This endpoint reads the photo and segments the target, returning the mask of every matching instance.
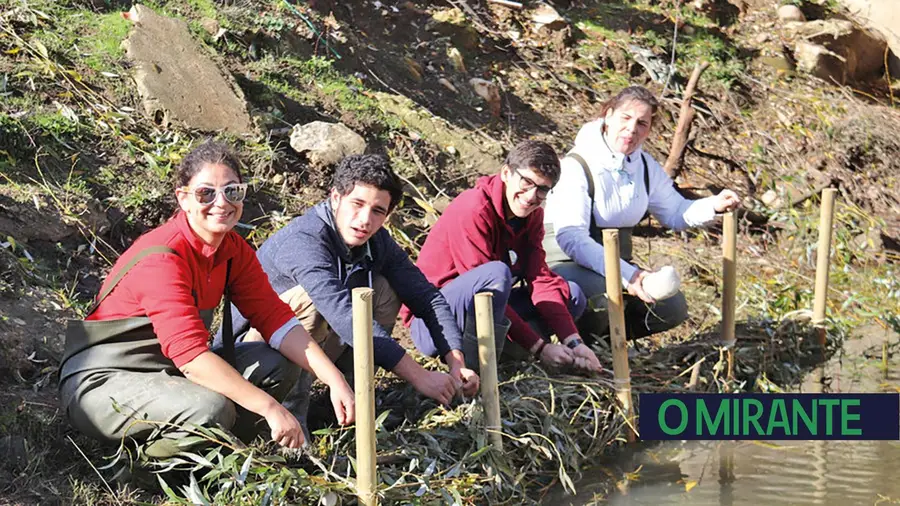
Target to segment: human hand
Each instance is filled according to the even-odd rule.
[[[352,424],[355,420],[355,394],[344,379],[341,384],[330,386],[330,396],[336,418],[340,426]]]
[[[423,370],[420,374],[416,375],[412,381],[413,387],[419,392],[427,397],[431,398],[443,405],[448,406],[452,400],[457,390],[457,381],[450,375],[442,372]]]
[[[463,367],[450,368],[450,374],[461,386],[464,396],[471,397],[477,394],[480,384],[480,378],[476,372],[463,366]]]
[[[644,291],[642,284],[643,279],[650,273],[644,270],[637,270],[626,287],[627,293],[638,298],[646,303],[651,304],[656,302],[653,298]]]
[[[734,191],[726,189],[721,191],[717,196],[716,194],[714,205],[715,211],[721,213],[733,210],[740,206],[740,198]]]
[[[574,358],[574,365],[576,368],[595,373],[602,371],[603,369],[596,354],[587,346],[582,343],[577,346],[572,350]]]
[[[303,444],[305,440],[303,432],[299,422],[296,417],[279,403],[273,399],[272,402],[262,415],[271,429],[271,436],[272,440],[285,447],[295,449],[300,448]]]
[[[547,343],[542,349],[540,353],[540,361],[544,364],[549,366],[560,367],[571,365],[574,360],[574,356],[571,350],[562,344]]]

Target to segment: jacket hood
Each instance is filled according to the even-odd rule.
[[[491,204],[491,206],[502,221],[506,221],[505,200],[505,184],[502,180],[499,174],[488,176],[483,176],[477,180],[475,188],[482,192],[484,196]]]

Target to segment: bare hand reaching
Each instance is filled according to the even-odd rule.
[[[574,356],[572,350],[563,345],[559,344],[547,343],[542,349],[539,357],[541,362],[546,365],[557,367],[562,367],[571,365],[574,360]]]
[[[644,291],[642,284],[643,280],[650,272],[643,270],[636,271],[626,288],[628,294],[632,295],[649,304],[652,304],[656,302],[653,298]]]
[[[295,449],[300,448],[304,442],[305,438],[299,422],[296,417],[280,404],[274,401],[264,413],[263,416],[271,430],[271,436],[272,440],[285,447]]]
[[[355,395],[345,380],[342,385],[330,386],[330,396],[337,421],[341,426],[352,424],[355,420]]]
[[[597,356],[589,347],[584,344],[580,344],[572,350],[574,357],[574,365],[578,368],[595,373],[604,370]]]

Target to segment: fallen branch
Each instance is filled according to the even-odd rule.
[[[493,3],[504,6],[519,9],[523,9],[523,3],[507,0],[488,0],[489,3]]]
[[[696,65],[693,71],[684,94],[679,115],[678,122],[670,151],[664,167],[665,172],[674,180],[678,174],[678,170],[676,170],[680,164],[689,135],[694,114],[692,106],[692,100],[697,83],[700,77],[709,65],[708,61]]]

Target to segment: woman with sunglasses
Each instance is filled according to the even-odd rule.
[[[717,195],[698,200],[686,200],[675,189],[672,181],[658,162],[641,149],[649,134],[658,108],[658,100],[644,87],[633,86],[625,89],[602,105],[599,119],[583,126],[576,137],[575,146],[562,161],[560,180],[547,201],[544,246],[552,269],[566,279],[575,282],[584,290],[591,307],[578,323],[583,335],[608,336],[608,316],[606,312],[604,250],[602,244],[602,229],[619,229],[622,280],[628,294],[625,298],[626,333],[630,340],[674,328],[688,317],[687,305],[683,293],[674,291],[674,279],[670,297],[656,301],[644,288],[643,280],[651,273],[631,263],[632,253],[631,231],[648,211],[665,226],[677,230],[709,224],[717,214],[738,207],[739,198],[732,190],[724,190]]]
[[[185,448],[186,441],[179,441],[193,425],[221,426],[246,441],[256,436],[261,418],[267,422],[274,442],[297,449],[305,440],[299,422],[280,403],[299,375],[299,367],[310,371],[330,387],[333,407],[341,425],[354,421],[354,395],[344,378],[269,285],[252,248],[233,229],[240,219],[247,187],[242,181],[238,159],[222,144],[207,142],[188,154],[179,167],[176,194],[179,209],[168,222],[142,236],[119,258],[101,289],[100,295],[84,321],[70,321],[60,377],[61,401],[73,425],[88,436],[114,443],[126,437],[141,441],[156,435],[144,451],[152,457],[167,457]],[[264,336],[265,342],[243,343],[210,350],[208,342],[212,313],[219,305],[224,293]]]

